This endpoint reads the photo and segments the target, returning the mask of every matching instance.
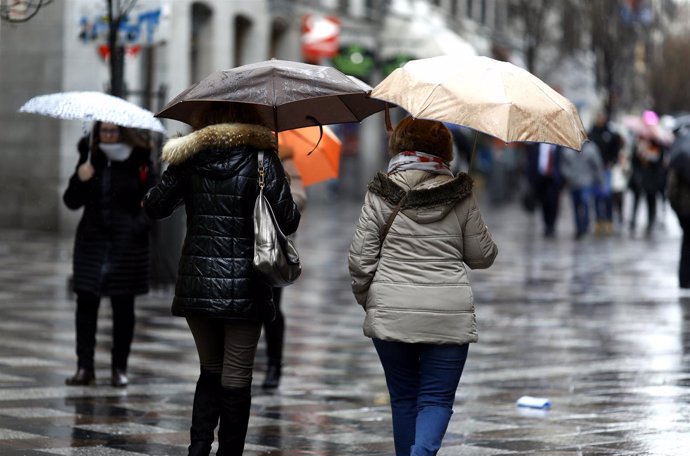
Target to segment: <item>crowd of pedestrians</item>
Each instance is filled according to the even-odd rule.
[[[654,129],[636,132],[615,127],[605,114],[600,113],[588,133],[589,140],[580,151],[546,144],[536,144],[528,146],[523,173],[529,185],[525,191],[533,204],[525,209],[540,211],[543,221],[543,233],[545,237],[555,237],[557,224],[561,216],[561,200],[564,194],[568,194],[571,202],[574,238],[580,240],[588,236],[602,236],[628,233],[634,236],[641,234],[650,238],[663,224],[657,213],[667,207],[667,177],[670,161],[671,142],[653,134]],[[645,204],[643,231],[639,232],[641,218],[640,207]],[[681,138],[683,132],[679,132],[677,138]]]

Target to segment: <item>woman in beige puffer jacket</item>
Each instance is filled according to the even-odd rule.
[[[472,191],[472,180],[467,174],[451,175],[448,165],[452,158],[452,138],[447,128],[440,122],[407,117],[401,121],[392,134],[389,151],[391,158],[387,174],[378,173],[370,184],[349,252],[349,267],[356,301],[365,309],[364,335],[372,338],[383,366],[391,399],[396,456],[436,454],[450,419],[455,394],[467,355],[468,343],[478,341],[472,291],[466,267],[477,269],[490,267],[497,254],[497,248],[483,220]]]

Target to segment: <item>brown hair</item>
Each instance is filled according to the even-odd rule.
[[[114,124],[119,130],[119,142],[127,144],[133,147],[146,148],[151,148],[150,142],[148,139],[149,131],[124,127],[120,125]],[[103,123],[110,123],[108,122],[96,121],[93,126],[94,146],[96,150],[101,141],[100,134],[100,128]]]
[[[418,119],[408,116],[398,123],[392,133],[389,143],[389,155],[393,156],[405,150],[412,150],[427,153],[438,157],[447,162],[453,161],[453,142],[451,133],[443,123],[436,121],[424,119]]]
[[[248,104],[226,103],[219,102],[213,103],[204,109],[197,111],[190,121],[190,125],[196,130],[203,128],[210,125],[225,123],[242,123],[266,126],[264,121],[257,109],[253,106]]]

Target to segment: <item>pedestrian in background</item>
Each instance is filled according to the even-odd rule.
[[[287,234],[295,233],[301,217],[291,195],[288,181],[275,150],[274,133],[263,125],[257,112],[250,105],[241,109],[229,106],[206,111],[192,121],[193,133],[170,140],[164,145],[162,159],[170,164],[159,183],[145,197],[145,209],[152,218],[167,218],[179,205],[184,205],[187,216],[187,230],[180,261],[172,310],[173,315],[186,318],[195,342],[200,362],[200,373],[194,397],[189,452],[189,456],[208,455],[214,438],[214,429],[219,422],[217,455],[242,455],[250,413],[253,366],[263,320],[273,318],[272,288],[264,283],[253,269],[254,235],[253,210],[259,191],[257,154],[264,151],[265,186],[264,194],[271,206],[280,229]]]
[[[560,196],[563,185],[563,181],[560,170],[560,163],[563,147],[545,143],[533,143],[528,146],[526,165],[526,173],[527,179],[531,186],[534,198],[541,209],[544,229],[543,233],[545,238],[551,238],[555,237],[560,204]]]
[[[588,137],[597,147],[604,169],[604,178],[603,183],[594,189],[596,221],[595,230],[596,234],[611,234],[613,231],[613,223],[614,203],[619,204],[614,201],[613,174],[614,167],[620,162],[620,154],[624,143],[621,135],[616,132],[611,128],[607,114],[602,111],[597,114],[594,124],[588,133]]]
[[[434,455],[439,449],[453,411],[455,395],[468,353],[468,344],[477,340],[477,334],[472,290],[466,268],[488,268],[493,262],[498,250],[483,220],[472,190],[472,179],[463,172],[454,177],[449,167],[453,154],[452,138],[447,128],[440,122],[406,117],[396,127],[390,139],[388,174],[379,173],[370,184],[349,251],[349,267],[355,299],[365,309],[364,334],[372,339],[384,370],[391,403],[396,456]]]
[[[633,203],[630,224],[630,231],[636,230],[636,222],[640,199],[644,195],[647,207],[647,224],[645,230],[646,236],[651,236],[656,222],[657,214],[657,197],[660,190],[664,188],[665,175],[664,154],[664,146],[654,138],[642,136],[636,142],[632,158],[632,172],[630,180],[630,187],[633,193]]]
[[[674,142],[671,148],[671,155],[668,169],[667,184],[666,190],[669,203],[677,216],[682,230],[682,238],[678,273],[680,289],[690,289],[690,132],[681,132]]]
[[[135,296],[147,293],[149,288],[149,234],[151,223],[142,208],[142,199],[154,183],[149,146],[127,129],[115,124],[96,122],[93,128],[92,137],[83,137],[78,144],[79,158],[75,173],[71,177],[62,200],[71,210],[84,209],[76,233],[73,258],[73,288],[76,294],[76,338],[77,372],[65,381],[68,386],[95,385],[94,355],[95,351],[98,313],[101,297],[110,296],[112,316],[111,385],[122,388],[128,384],[127,369],[135,322]]]
[[[603,193],[602,189],[605,185],[605,177],[604,166],[598,148],[594,142],[586,142],[580,152],[569,148],[563,148],[560,164],[562,174],[564,181],[570,192],[573,209],[575,232],[575,239],[580,240],[589,232],[590,222],[590,204],[594,197]]]
[[[275,307],[275,319],[264,321],[264,331],[266,347],[267,363],[266,375],[261,387],[267,389],[278,388],[282,374],[282,364],[285,335],[285,318],[281,308],[283,289],[276,286],[273,290],[273,300]],[[290,182],[290,190],[298,211],[302,214],[306,208],[307,196],[300,173],[294,162],[294,150],[286,146],[279,146],[279,157]],[[295,238],[295,233],[290,237]]]

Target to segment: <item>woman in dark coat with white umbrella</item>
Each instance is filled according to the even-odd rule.
[[[77,373],[66,379],[66,384],[74,386],[95,384],[94,358],[98,313],[101,296],[109,296],[111,301],[113,324],[112,335],[111,386],[122,387],[129,383],[126,374],[135,321],[134,310],[135,296],[147,293],[149,285],[149,231],[151,223],[142,208],[142,198],[154,184],[149,146],[134,136],[131,131],[114,124],[95,122],[92,143],[87,136],[79,142],[79,160],[75,171],[63,196],[63,202],[72,210],[84,209],[76,234],[73,263],[73,288],[77,296],[76,323],[76,349],[78,361]]]

